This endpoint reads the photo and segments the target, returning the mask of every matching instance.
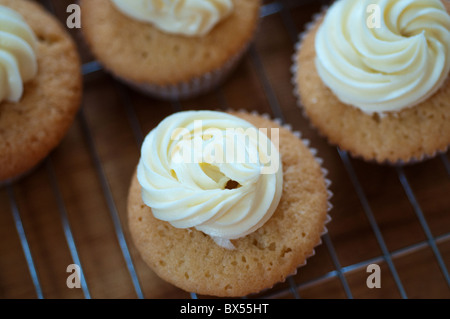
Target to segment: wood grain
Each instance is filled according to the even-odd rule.
[[[292,91],[290,68],[295,38],[326,1],[279,1],[285,9],[262,19],[259,31],[249,51],[228,80],[217,90],[196,99],[175,103],[157,100],[135,92],[102,71],[85,76],[83,106],[71,129],[61,144],[43,163],[27,176],[14,184],[0,188],[0,298],[36,298],[36,292],[14,220],[13,209],[17,205],[44,298],[84,298],[82,289],[69,289],[66,285],[66,267],[73,262],[62,220],[66,214],[91,298],[134,298],[138,295],[124,250],[128,249],[139,281],[139,286],[145,298],[188,298],[189,294],[162,281],[143,263],[133,244],[127,227],[126,204],[129,182],[138,160],[142,138],[165,117],[175,111],[193,109],[246,109],[281,117],[310,141],[328,170],[333,194],[332,219],[322,245],[290,281],[278,284],[272,289],[250,297],[257,298],[293,298],[291,283],[298,286],[297,292],[303,298],[400,298],[401,294],[393,272],[397,273],[407,298],[450,298],[450,290],[429,240],[435,242],[447,273],[450,259],[450,175],[445,165],[450,161],[449,153],[423,163],[407,167],[403,170],[418,205],[413,205],[395,167],[379,166],[351,158],[347,164],[336,148],[331,146],[313,129],[302,115]],[[381,268],[382,288],[369,290],[366,285],[366,265],[377,262]],[[43,5],[52,4],[55,15],[65,23],[67,5],[73,2],[69,0],[42,0]],[[85,64],[93,59],[78,30],[71,30]],[[423,215],[432,237],[428,238],[417,211]],[[118,227],[123,231],[123,242]],[[355,175],[348,171],[349,164]],[[392,269],[387,260],[392,260]]]

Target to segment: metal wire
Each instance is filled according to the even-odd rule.
[[[450,287],[450,281],[449,274],[440,252],[436,244],[436,242],[429,227],[425,217],[421,208],[405,175],[403,167],[398,166],[396,169],[400,181],[410,202],[423,229],[427,238],[427,241],[433,252],[438,262],[440,268],[446,280],[448,286]]]
[[[347,297],[350,299],[354,298],[353,297],[350,288],[342,270],[342,268],[331,240],[329,235],[328,233],[323,236],[323,238],[330,254],[333,263],[336,269],[336,275],[340,280]]]
[[[382,252],[381,256],[343,267],[341,266],[330,237],[327,233],[323,238],[335,268],[336,269],[316,278],[299,284],[291,277],[287,278],[288,288],[263,296],[271,298],[289,293],[295,298],[300,298],[299,290],[332,278],[339,278],[348,299],[353,297],[345,275],[373,263],[385,261],[390,270],[399,292],[402,298],[408,298],[392,259],[430,246],[448,285],[450,286],[449,273],[439,250],[437,244],[450,239],[450,232],[434,237],[404,172],[403,168],[397,167],[396,172],[406,194],[426,235],[427,240],[403,248],[395,251],[389,252],[363,189],[360,184],[347,153],[339,149],[337,150],[356,192]],[[144,297],[135,267],[132,259],[119,216],[107,178],[95,144],[89,124],[82,108],[78,116],[101,186],[114,226],[117,238],[138,298]],[[38,298],[44,298],[41,286],[23,225],[12,184],[6,188],[15,225],[35,289]],[[76,245],[68,219],[64,203],[50,157],[46,163],[53,192],[56,199],[66,240],[73,260],[82,269]],[[252,45],[249,51],[249,55],[265,93],[274,117],[278,118],[284,123],[285,117],[274,90],[266,73],[265,68],[256,48]],[[261,7],[261,18],[273,15],[279,14],[293,43],[296,41],[298,32],[287,8],[280,0]],[[121,102],[124,107],[137,144],[139,147],[143,140],[143,134],[127,89],[121,84],[117,83]],[[103,69],[96,60],[82,65],[82,71],[84,78]],[[228,105],[223,91],[220,87],[216,92],[221,109],[227,109]],[[80,277],[85,298],[90,298],[88,286],[84,276]],[[450,164],[446,155],[439,155],[448,174],[450,177]],[[184,109],[179,101],[174,101],[171,106],[174,112]],[[53,7],[50,0],[42,0],[48,9],[53,12]],[[194,293],[190,293],[190,297],[194,299],[199,297]],[[298,1],[297,6],[302,4]]]
[[[38,299],[42,299],[44,298],[36,267],[35,266],[31,252],[23,225],[18,206],[16,200],[13,188],[11,185],[7,185],[7,191],[8,195],[11,209],[15,224],[16,229],[18,233],[20,241],[30,274],[35,288],[36,294]]]
[[[448,175],[450,176],[450,162],[446,156],[445,154],[441,154],[440,157],[443,163]]]
[[[357,176],[348,157],[348,154],[338,149],[339,154],[342,160],[351,180],[375,235],[382,251],[384,260],[386,261],[402,298],[407,298],[406,292],[401,281],[393,262],[392,261],[392,257],[384,241],[383,237],[374,217],[371,209],[364,192],[360,184]],[[438,261],[440,267],[449,285],[448,276],[448,272],[426,222],[423,216],[423,214],[410,188],[406,178],[402,172],[403,172],[400,167],[398,171],[400,179],[409,199],[412,204],[421,224],[427,235],[428,241],[434,252]],[[295,26],[289,12],[283,6],[278,7],[279,11],[293,43],[294,45],[298,38],[297,35],[300,30],[296,30]],[[450,174],[450,166],[446,157],[445,156],[441,156],[448,173]],[[346,291],[348,296],[349,292],[350,291]]]
[[[82,264],[79,257],[75,242],[70,225],[63,199],[61,194],[59,188],[57,180],[52,163],[51,158],[52,157],[48,157],[45,162],[46,162],[47,171],[50,178],[51,185],[54,195],[56,199],[59,212],[65,237],[72,257],[73,262],[80,268],[79,278],[82,290],[86,299],[90,299],[91,298],[89,290],[87,284],[85,274],[84,275]]]
[[[282,123],[286,123],[286,120],[281,108],[278,100],[271,85],[265,70],[264,66],[256,49],[254,45],[250,45],[249,54],[253,63],[259,79],[264,89],[265,94],[270,106],[274,117],[280,119]]]
[[[142,299],[144,298],[137,274],[129,250],[124,234],[117,209],[105,174],[102,165],[100,158],[96,150],[95,142],[93,141],[91,132],[86,120],[82,106],[78,116],[83,131],[91,154],[100,180],[101,185],[109,210],[114,226],[116,235],[134,287],[138,298]],[[58,191],[55,176],[50,166],[49,171],[52,178],[52,184],[57,197],[58,205],[60,209],[63,225],[70,251],[75,262],[80,266],[81,264],[79,260],[75,244],[64,207],[64,203]],[[82,65],[82,72],[83,76],[87,75],[91,72],[95,72],[101,69],[101,65],[95,61]],[[55,9],[51,0],[41,0],[43,4],[51,13],[55,14]],[[90,298],[90,296],[84,276],[82,276],[82,287],[86,298]]]
[[[131,277],[134,288],[138,298],[143,299],[144,297],[135,268],[124,233],[120,219],[113,197],[110,187],[99,156],[97,150],[94,140],[92,138],[92,133],[85,117],[83,107],[79,114],[79,119],[83,131],[91,154],[93,158],[94,165],[99,177],[104,197],[105,197],[114,226],[117,239],[127,266],[128,271]]]
[[[253,44],[250,48],[250,55],[251,59],[254,64],[260,81],[263,86],[268,101],[272,111],[274,117],[280,119],[283,124],[286,123],[284,114],[271,84],[267,75],[266,74],[264,66],[258,53]],[[340,269],[340,264],[336,253],[334,248],[329,239],[328,235],[324,235],[325,243],[332,258],[334,264],[337,269],[338,273],[338,277],[340,280],[348,297],[350,298],[352,297],[346,278],[341,274]],[[296,286],[294,290],[291,286],[291,290],[298,291]],[[292,280],[287,281],[292,285]],[[279,6],[276,8],[280,9],[283,7]]]
[[[115,82],[121,99],[122,105],[124,106],[128,121],[132,129],[135,140],[137,146],[139,149],[144,139],[144,135],[140,126],[138,118],[134,111],[133,104],[127,90],[124,85],[117,82]]]
[[[378,225],[363,189],[360,184],[359,180],[355,172],[351,163],[347,152],[338,149],[339,154],[342,160],[350,178],[356,192],[358,196],[364,211],[369,222],[383,254],[383,259],[387,264],[390,270],[402,298],[407,298],[407,296],[402,283],[392,260],[391,254],[390,254]]]

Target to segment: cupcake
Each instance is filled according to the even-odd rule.
[[[33,168],[59,144],[69,128],[80,105],[82,86],[79,57],[75,46],[71,38],[60,23],[35,2],[22,0],[0,0],[0,155],[0,182],[5,183],[18,178]]]
[[[292,275],[314,252],[314,247],[318,245],[328,219],[330,193],[327,189],[328,183],[318,160],[297,134],[264,116],[239,112],[197,111],[186,111],[173,114],[165,119],[147,135],[142,146],[140,160],[130,185],[128,201],[128,218],[130,231],[134,242],[143,259],[151,269],[164,280],[184,290],[204,295],[224,297],[237,297],[259,292],[285,280],[287,276]]]
[[[401,164],[412,163],[429,158],[446,151],[450,143],[450,81],[449,77],[450,63],[450,2],[435,0],[414,1],[410,0],[388,0],[380,1],[338,0],[315,19],[300,38],[293,64],[295,90],[301,106],[313,125],[332,143],[356,157],[376,163]]]
[[[86,40],[94,55],[109,72],[129,85],[155,97],[172,100],[189,98],[207,92],[218,86],[231,72],[245,52],[253,38],[259,19],[260,0],[239,1],[235,0],[182,0],[166,1],[146,0],[133,2],[124,0],[81,0],[83,23],[82,30]]]

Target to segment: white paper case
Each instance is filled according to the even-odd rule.
[[[167,100],[171,101],[176,100],[183,100],[196,97],[211,91],[223,83],[234,70],[248,49],[249,45],[248,43],[240,52],[232,57],[221,67],[212,71],[191,79],[190,81],[177,83],[172,85],[159,85],[147,83],[140,83],[131,81],[121,77],[117,77],[118,79],[140,92],[163,100]]]

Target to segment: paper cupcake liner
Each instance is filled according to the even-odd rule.
[[[306,146],[313,156],[316,161],[320,166],[321,171],[324,179],[327,193],[327,214],[324,223],[323,229],[319,238],[319,240],[314,246],[310,254],[306,256],[305,260],[295,268],[293,272],[289,274],[282,280],[269,287],[257,292],[251,294],[259,294],[272,289],[275,285],[286,282],[287,279],[296,275],[297,275],[299,269],[307,265],[307,260],[312,257],[316,254],[316,248],[322,244],[322,237],[328,233],[327,225],[332,219],[329,213],[332,210],[333,206],[330,199],[334,196],[330,188],[331,184],[332,184],[331,180],[327,178],[328,170],[322,166],[324,161],[321,157],[317,156],[318,150],[310,146],[310,142],[308,139],[302,138],[302,135],[300,131],[293,130],[292,126],[290,124],[284,123],[281,119],[277,118],[272,118],[269,114],[265,113],[261,113],[254,111],[249,112],[245,110],[237,110],[239,113],[245,113],[263,117],[276,123],[281,127],[285,128],[289,131],[295,136],[302,141],[302,143]],[[233,110],[229,111],[237,111]]]
[[[297,62],[297,58],[302,46],[303,39],[323,16],[328,8],[328,6],[324,6],[319,13],[314,14],[311,21],[306,24],[303,32],[299,33],[298,40],[294,47],[294,53],[291,58],[292,64],[290,69],[292,77],[291,78],[291,83],[293,86],[293,94],[296,98],[297,106],[301,109],[303,117],[307,119],[310,127],[316,131],[319,135],[327,140],[329,144],[339,147],[341,147],[335,143],[334,143],[313,124],[302,104],[297,81],[297,72],[299,68]],[[450,145],[441,150],[437,150],[431,154],[423,154],[419,157],[412,157],[406,161],[400,159],[396,161],[385,160],[383,161],[378,161],[374,159],[371,160],[366,158],[347,149],[342,149],[350,154],[351,157],[370,163],[381,165],[396,166],[403,166],[416,164],[435,157],[440,154],[445,154],[449,149]]]
[[[42,164],[43,160],[41,160],[41,161],[37,163],[31,168],[11,178],[3,180],[0,180],[0,188],[3,187],[11,185],[17,182],[31,174]]]
[[[161,99],[170,101],[179,100],[186,100],[209,92],[221,85],[232,73],[248,50],[251,42],[250,42],[245,45],[243,49],[231,58],[221,67],[197,77],[195,77],[188,81],[170,85],[161,85],[146,83],[139,83],[116,75],[116,78],[138,91],[147,95]]]
[[[349,152],[350,155],[355,158],[358,158],[367,162],[371,162],[377,164],[385,165],[390,166],[407,166],[417,164],[436,157],[437,156],[441,154],[445,154],[449,149],[449,145],[443,150],[437,150],[431,154],[423,154],[419,157],[412,157],[408,160],[407,161],[399,160],[395,161],[395,162],[387,160],[381,162],[374,160],[370,161],[357,154],[353,154],[352,152]]]
[[[0,182],[0,188],[8,186],[13,184],[19,180],[27,174],[19,175],[10,179],[2,180]]]
[[[36,164],[31,168],[8,179],[0,180],[0,188],[11,185],[19,181],[34,172],[41,163],[42,162],[40,162]]]

